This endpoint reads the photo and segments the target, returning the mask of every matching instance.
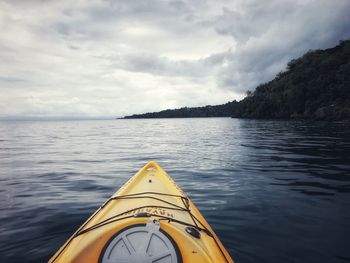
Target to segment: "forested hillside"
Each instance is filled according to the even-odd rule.
[[[320,120],[338,120],[350,118],[350,40],[343,41],[337,46],[331,49],[310,51],[300,58],[290,61],[286,71],[278,74],[275,79],[267,83],[258,86],[256,90],[239,103],[238,111],[232,114],[236,117],[267,118],[308,118]]]
[[[173,118],[196,117],[225,117],[230,116],[240,118],[301,118],[319,120],[339,120],[350,119],[350,40],[342,41],[336,47],[324,50],[318,50],[310,51],[300,58],[292,60],[288,64],[286,71],[279,73],[274,79],[267,83],[259,85],[254,92],[248,91],[246,97],[240,102],[234,101],[221,105],[200,107],[184,108],[127,116],[124,118]]]

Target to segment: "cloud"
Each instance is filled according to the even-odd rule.
[[[260,83],[272,79],[274,75],[285,68],[288,61],[301,55],[310,49],[325,48],[335,45],[340,39],[349,38],[350,28],[350,2],[346,0],[328,1],[324,0],[268,1],[247,0],[225,1],[172,1],[154,0],[132,1],[96,1],[82,0],[72,1],[8,0],[0,2],[0,117],[23,116],[116,116],[175,107],[225,103],[230,100],[242,98],[248,89],[252,90]]]
[[[12,77],[1,77],[0,75],[0,83],[13,83],[24,82],[25,80],[20,78]]]
[[[260,83],[272,79],[280,71],[285,69],[287,62],[300,56],[310,49],[326,48],[335,45],[341,39],[350,38],[350,21],[348,17],[350,10],[350,2],[343,0],[332,1],[320,0],[309,0],[283,1],[271,0],[269,1],[239,1],[234,11],[224,7],[223,13],[214,20],[215,29],[219,34],[231,36],[237,45],[228,67],[222,71],[219,80],[220,84],[229,89],[233,87],[238,91],[242,92],[248,89],[253,89]]]

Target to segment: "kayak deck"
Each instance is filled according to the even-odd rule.
[[[154,162],[150,162],[145,166],[126,183],[91,216],[61,248],[50,260],[50,262],[156,262],[233,262],[229,254],[204,218],[192,202],[159,165]],[[143,242],[143,236],[150,237]],[[155,241],[151,241],[153,235]],[[157,247],[151,249],[151,245]]]

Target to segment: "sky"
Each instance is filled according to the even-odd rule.
[[[344,0],[206,0],[169,1],[165,0],[58,0],[0,0],[0,119],[21,118],[55,118],[64,117],[99,118],[120,117],[125,115],[188,106],[199,106],[220,104],[243,98],[247,90],[254,90],[258,84],[271,80],[279,72],[285,70],[288,61],[300,56],[309,50],[331,47],[350,37],[350,0]]]

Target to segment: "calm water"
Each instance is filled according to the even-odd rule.
[[[257,262],[350,262],[350,125],[342,123],[321,123],[293,121],[269,121],[241,120],[226,118],[200,119],[126,120],[94,121],[0,122],[0,262],[45,262],[86,219],[93,212],[131,176],[148,161],[156,160],[190,196],[212,226],[236,262],[248,263]]]

